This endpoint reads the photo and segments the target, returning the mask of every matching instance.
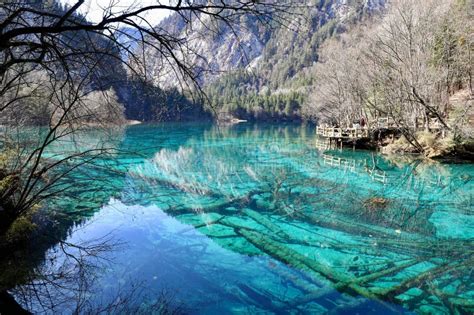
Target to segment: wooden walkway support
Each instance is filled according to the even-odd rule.
[[[314,145],[318,150],[325,151],[331,149],[331,144],[329,140],[324,138],[316,137],[315,142],[314,140]]]

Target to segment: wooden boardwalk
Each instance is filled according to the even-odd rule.
[[[328,138],[346,139],[353,140],[367,138],[369,138],[369,128],[354,127],[350,128],[330,127],[321,127],[317,126],[316,129],[316,134]]]
[[[401,128],[400,124],[396,122],[393,118],[387,117],[379,117],[371,123],[371,129],[376,130],[384,129],[387,130],[396,130]],[[437,118],[429,118],[427,122],[429,130],[439,130],[443,128],[443,126]],[[414,128],[421,131],[426,129],[426,123],[424,119],[418,116],[415,120]]]
[[[353,127],[340,127],[318,126],[316,128],[316,134],[330,140],[352,140],[365,139],[369,138],[371,133],[382,130],[398,130],[402,127],[390,117],[380,117],[371,122],[370,126],[361,127],[357,124]],[[417,118],[414,123],[414,128],[419,131],[427,130],[434,131],[439,131],[443,129],[443,126],[437,118],[430,118],[426,123],[422,118]]]

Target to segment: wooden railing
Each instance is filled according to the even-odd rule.
[[[370,128],[366,127],[361,127],[356,124],[355,127],[336,127],[318,126],[316,130],[316,134],[327,138],[354,139],[369,138],[369,130],[386,129],[397,129],[401,126],[395,122],[392,118],[388,117],[380,117],[371,122]],[[436,118],[430,118],[428,122],[428,126],[429,130],[440,130],[444,127],[442,123]],[[417,117],[415,124],[415,128],[418,130],[422,130],[426,127],[423,119]]]
[[[428,123],[428,129],[431,130],[439,130],[443,128],[443,126],[437,118],[429,118]],[[417,118],[416,121],[416,128],[421,130],[424,129],[425,129],[425,121],[421,118]]]
[[[346,159],[329,155],[323,154],[323,160],[325,165],[333,166],[334,167],[339,167],[347,169],[353,172],[355,172],[356,168],[356,160],[352,159]]]
[[[369,138],[369,130],[366,128],[357,127],[359,128],[349,128],[329,127],[317,127],[316,130],[317,135],[320,135],[327,138],[337,138],[354,139]]]
[[[371,126],[372,128],[377,129],[386,129],[397,128],[398,126],[392,117],[380,117],[371,122]]]

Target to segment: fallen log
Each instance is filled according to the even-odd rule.
[[[299,253],[271,239],[260,233],[243,229],[238,229],[236,232],[241,235],[256,247],[271,256],[281,261],[298,268],[311,270],[334,282],[339,282],[346,283],[345,289],[368,298],[376,299],[377,297],[368,289],[351,282],[352,279],[344,274],[336,271],[326,265],[310,259]]]
[[[474,263],[474,257],[473,257],[461,263],[457,262],[452,263],[452,262],[436,266],[424,272],[413,277],[409,278],[394,286],[386,289],[377,289],[375,293],[378,295],[383,296],[392,300],[397,296],[403,293],[413,287],[417,287],[420,283],[425,284],[429,281],[427,280],[433,279],[451,271],[456,270],[458,271],[463,269],[468,268]]]
[[[342,291],[350,284],[361,284],[372,281],[387,275],[392,274],[419,262],[415,260],[411,260],[407,262],[394,267],[382,270],[369,275],[357,278],[353,280],[349,283],[344,282],[340,282],[336,283],[331,287],[324,288],[318,291],[314,291],[307,295],[290,303],[289,307],[296,307],[294,306],[305,304],[317,299],[319,299],[334,292],[334,290]]]
[[[284,239],[288,239],[289,237],[287,233],[282,230],[279,226],[275,224],[270,220],[256,211],[247,208],[243,210],[244,215],[245,214],[254,220],[274,233],[279,237]]]

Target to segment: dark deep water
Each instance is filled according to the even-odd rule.
[[[23,305],[40,313],[97,312],[106,306],[111,313],[182,311],[186,313],[209,314],[335,313],[386,314],[409,313],[471,313],[474,309],[474,165],[427,162],[398,156],[388,157],[366,151],[326,150],[309,127],[241,124],[226,128],[201,124],[135,125],[105,134],[99,131],[86,133],[70,142],[60,144],[50,152],[51,157],[69,148],[87,148],[106,144],[120,147],[121,152],[96,162],[94,167],[70,176],[70,183],[78,183],[72,192],[48,204],[48,211],[54,211],[58,216],[75,217],[74,221],[57,219],[67,229],[63,244],[52,247],[38,269],[39,276],[33,294],[30,286],[19,286],[12,292]],[[82,256],[79,262],[64,253]],[[85,254],[79,246],[92,248]]]

